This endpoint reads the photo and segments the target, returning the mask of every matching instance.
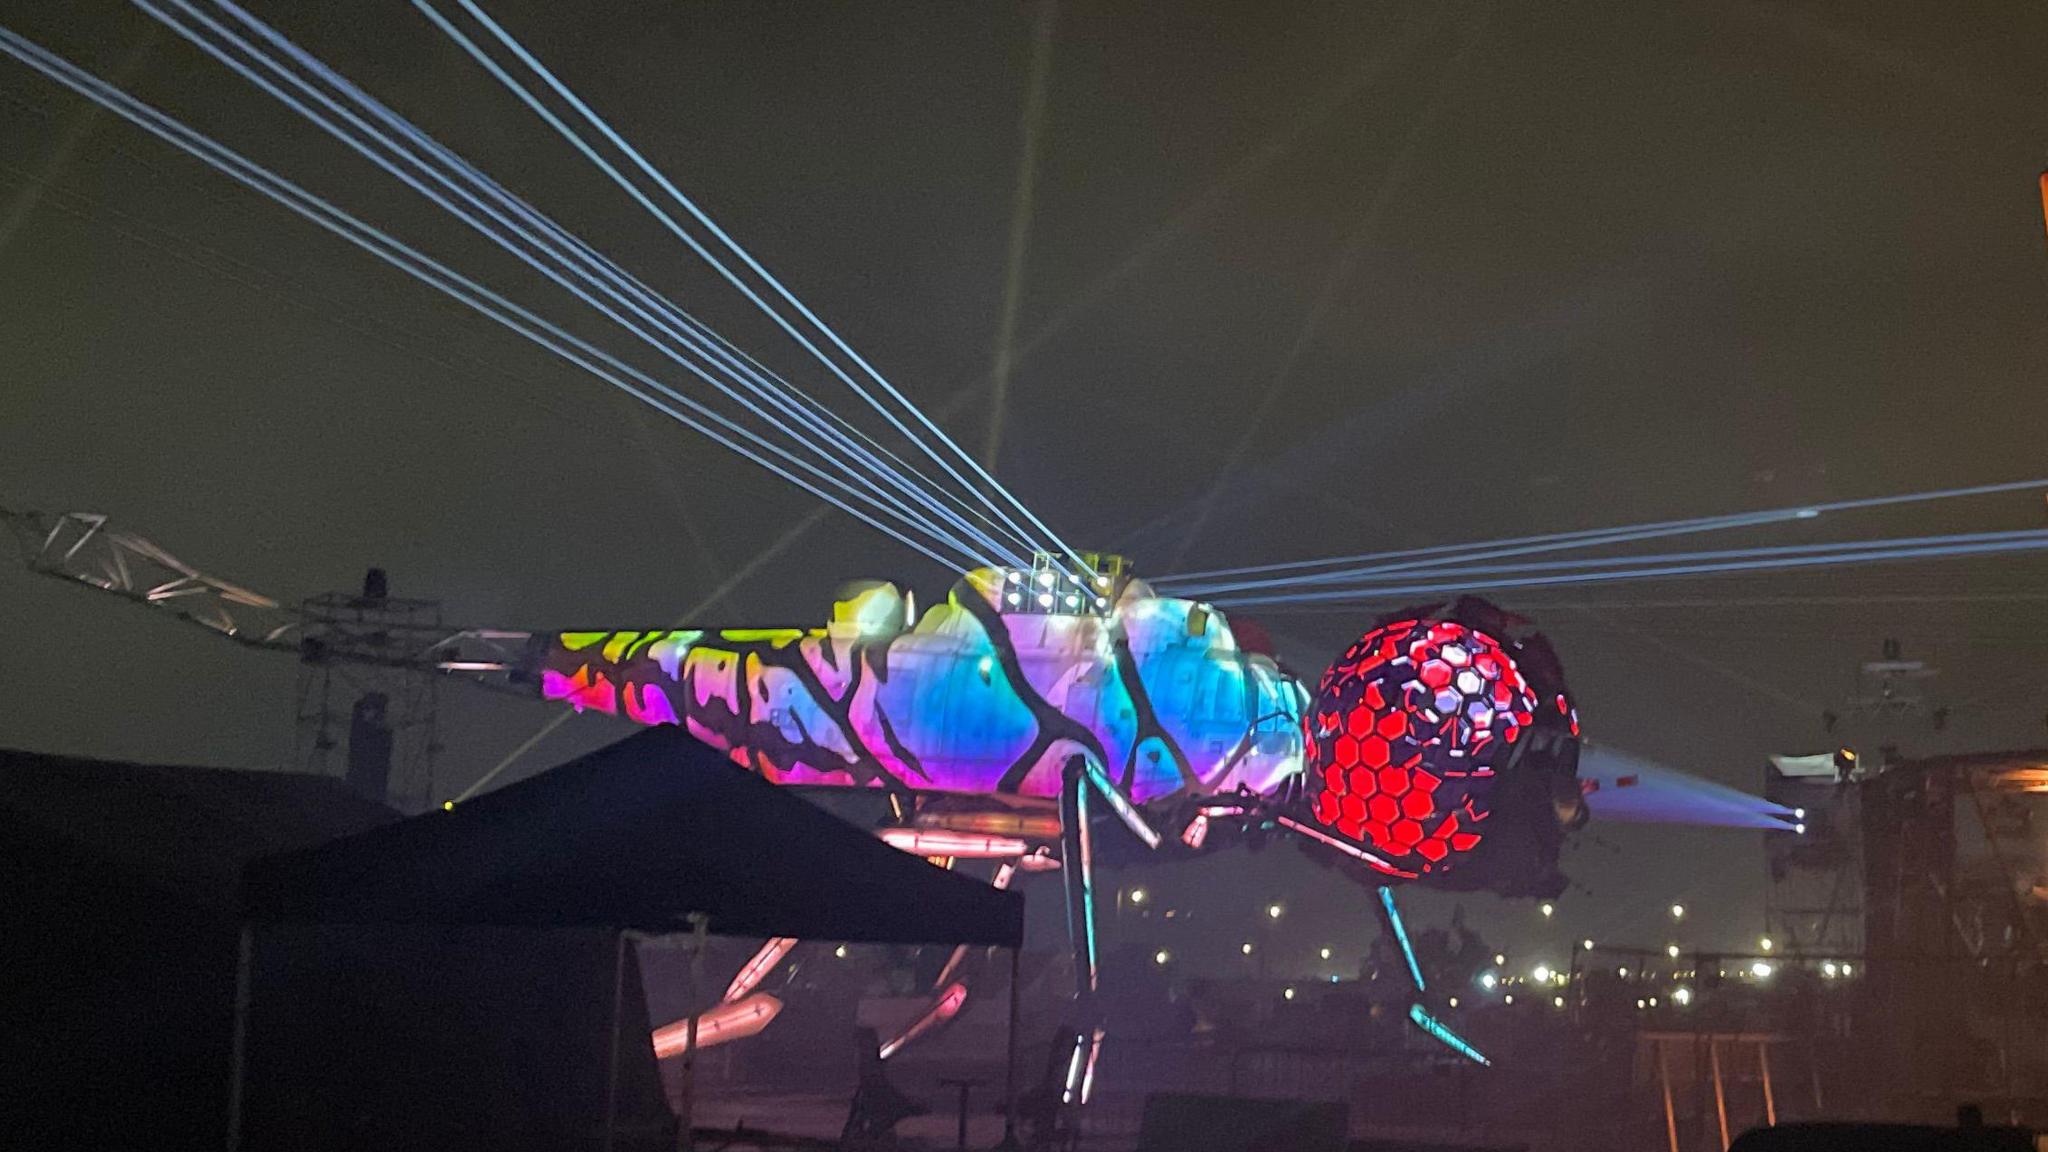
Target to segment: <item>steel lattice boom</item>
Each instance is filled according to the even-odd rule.
[[[384,597],[320,597],[295,607],[197,570],[145,538],[113,527],[107,514],[19,512],[0,507],[0,515],[18,541],[30,571],[112,593],[252,648],[291,653],[310,663],[335,662],[454,674],[487,686],[512,687],[520,680],[521,658],[533,640],[532,633],[442,625],[436,617],[389,611],[412,603]]]

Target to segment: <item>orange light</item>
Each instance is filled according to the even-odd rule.
[[[916,822],[918,829],[941,830],[1019,837],[1031,840],[1055,840],[1059,834],[1058,816],[1033,813],[1005,812],[942,813],[920,814]]]
[[[697,1022],[697,1046],[700,1050],[751,1036],[761,1032],[782,1010],[782,1002],[772,995],[760,993],[731,1004],[722,1004],[702,1014]],[[656,1059],[664,1059],[681,1054],[687,1045],[689,1021],[687,1017],[655,1031],[652,1037]]]
[[[739,1001],[756,988],[762,980],[788,953],[799,942],[794,938],[773,938],[767,942],[735,977],[724,996],[723,1002],[729,1004]]]
[[[2048,171],[2044,171],[2040,177],[2040,181],[2043,201],[2044,219],[2044,225],[2048,225]]]
[[[1060,870],[1060,860],[1042,849],[1022,857],[1016,862],[1022,871],[1035,873]]]
[[[963,983],[955,983],[946,988],[932,1008],[915,1022],[901,1035],[881,1047],[879,1054],[882,1059],[887,1059],[906,1045],[933,1028],[948,1021],[958,1014],[967,997],[967,989]]]
[[[1017,857],[1023,855],[1028,847],[1024,840],[1015,838],[937,829],[890,828],[880,831],[879,837],[891,846],[910,853],[930,857],[954,857],[976,859]]]

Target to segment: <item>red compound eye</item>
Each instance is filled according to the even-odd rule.
[[[1310,715],[1322,719],[1308,726],[1308,779],[1318,784],[1310,803],[1317,822],[1366,846],[1396,868],[1418,874],[1444,869],[1482,842],[1470,824],[1485,817],[1501,765],[1537,712],[1537,700],[1509,650],[1493,636],[1451,620],[1404,620],[1367,633],[1325,675]]]

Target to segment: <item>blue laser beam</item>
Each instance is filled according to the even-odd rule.
[[[1468,559],[1479,558],[1470,554],[1502,547],[1529,544],[1555,544],[1562,548],[1592,547],[1627,539],[1648,539],[1657,537],[1632,535],[1641,532],[1675,535],[1811,519],[1830,513],[2014,492],[2048,490],[2048,479],[1978,485],[1925,492],[1825,502],[1770,510],[1644,523],[1635,525],[1553,533],[1496,540],[1209,570],[1161,577],[1153,582],[1160,586],[1224,577],[1290,571],[1429,556],[1449,556]]]
[[[533,256],[492,229],[472,213],[460,209],[324,117],[204,39],[147,0],[136,0],[136,5],[351,148],[395,176],[468,225],[636,335],[678,363],[740,403],[751,413],[773,423],[776,418],[707,373],[703,365],[688,361],[566,280],[553,269],[541,265]],[[275,62],[233,32],[181,0],[171,1],[231,44],[251,56],[303,92],[348,121],[350,125],[390,151],[410,161],[416,167],[526,241],[576,271],[565,257],[482,202],[395,142]],[[938,529],[930,522],[920,520],[911,505],[891,498],[868,477],[849,469],[847,473],[870,492],[864,500],[889,512],[886,502],[895,506],[891,516],[967,556],[985,561],[986,553],[977,551],[976,544],[1016,563],[1016,556],[966,525],[966,537]],[[802,418],[784,405],[778,409],[783,415]],[[635,310],[650,322],[658,322],[643,309]],[[302,53],[294,57],[303,64],[312,58]],[[926,512],[945,511],[925,502]],[[681,339],[689,338],[670,327],[669,332]],[[771,391],[766,398],[772,404],[777,400]],[[426,135],[413,129],[417,137]],[[252,16],[247,20],[259,26]]]
[[[938,502],[941,510],[956,517],[960,514],[942,499],[947,494],[922,473],[828,407],[783,378],[527,202],[512,193],[474,165],[395,112],[315,56],[229,0],[215,2],[260,37],[392,129],[425,150],[488,197],[552,239],[614,286],[607,292],[617,298],[619,291],[664,314],[672,324],[685,330],[677,338],[693,339],[692,348],[701,355],[709,352],[772,398],[780,395],[803,410],[799,414],[835,424],[845,447],[900,487],[914,488],[917,500]],[[964,512],[995,526],[981,511],[967,505]],[[193,8],[186,0],[171,0],[189,12]],[[1015,536],[1012,540],[1029,548],[1030,540]],[[446,182],[430,165],[422,168]]]
[[[816,472],[808,463],[650,377],[470,279],[455,272],[318,197],[8,29],[0,27],[0,50],[315,224],[470,307],[639,400],[947,568],[958,563],[790,471],[791,466]],[[621,377],[629,377],[677,400],[683,411],[663,402]]]
[[[418,10],[679,239],[936,463],[1026,538],[1049,540],[1074,563],[1076,573],[1085,569],[1077,554],[833,331],[538,59],[471,0],[458,0],[464,10],[670,197],[896,401],[983,481],[987,488],[1016,508],[1043,535],[1031,537],[980,486],[970,483],[946,457],[910,429],[897,414],[875,396],[675,220],[470,38],[425,0],[413,0]]]
[[[2048,548],[2048,531],[2023,539],[1939,548],[1872,549],[1868,551],[1810,556],[1769,558],[1583,573],[1571,573],[1490,580],[1485,579],[1399,586],[1381,585],[1324,591],[1218,597],[1214,602],[1218,606],[1280,605],[1349,602],[1505,588],[1567,585],[1735,572],[1785,570],[1811,567],[2031,552]]]
[[[1461,578],[1512,573],[1659,565],[1689,562],[1848,552],[1879,547],[1943,546],[2031,538],[2040,530],[2009,530],[1971,533],[1766,546],[1738,549],[1708,550],[1491,565],[1433,565],[1413,571],[1416,578]],[[1353,580],[1373,569],[1324,574],[1293,580],[1275,580],[1176,588],[1178,594],[1205,597],[1239,590],[1305,588]]]

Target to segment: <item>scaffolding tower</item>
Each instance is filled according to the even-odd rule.
[[[423,810],[433,802],[434,766],[438,751],[438,671],[418,648],[420,638],[446,635],[440,601],[390,597],[384,572],[371,568],[359,594],[329,593],[303,600],[298,611],[300,668],[295,725],[295,761],[305,772],[343,776],[360,795],[409,811]]]

